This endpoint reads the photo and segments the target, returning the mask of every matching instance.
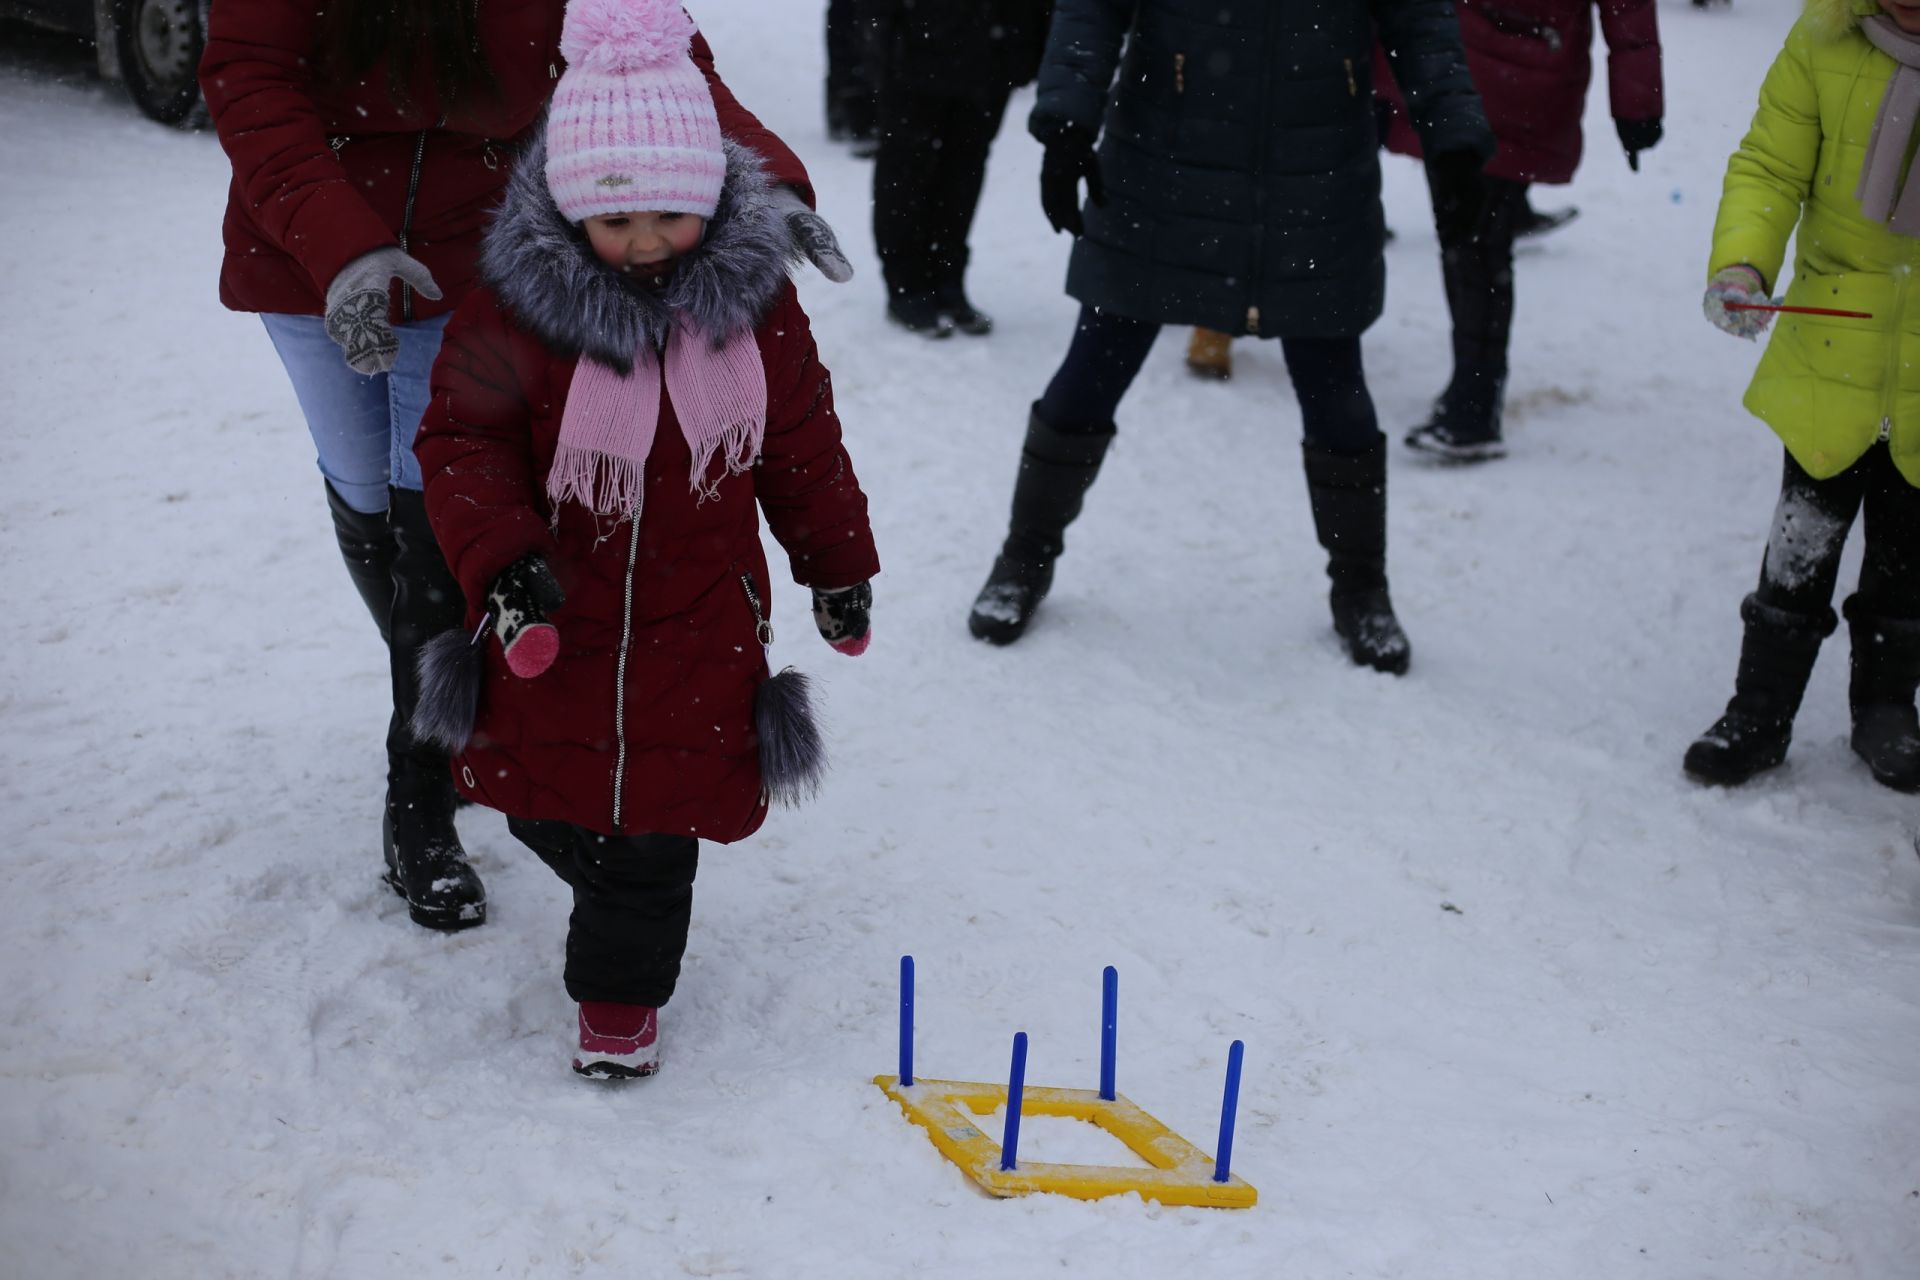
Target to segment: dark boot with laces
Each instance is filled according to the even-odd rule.
[[[1904,792],[1920,791],[1920,715],[1916,715],[1915,694],[1920,682],[1920,621],[1877,617],[1858,595],[1848,600],[1844,610],[1849,621],[1852,642],[1850,692],[1852,719],[1851,749],[1867,763],[1875,779],[1883,785]]]
[[[1064,549],[1064,530],[1080,513],[1086,493],[1094,481],[1115,433],[1110,423],[1102,433],[1070,434],[1057,431],[1040,418],[1036,406],[1030,417],[1015,487],[1009,533],[986,581],[971,609],[968,621],[971,635],[995,644],[1006,645],[1020,639],[1051,585],[1055,561]]]
[[[1837,623],[1831,608],[1820,614],[1802,614],[1764,604],[1755,593],[1742,601],[1741,614],[1746,625],[1734,693],[1724,714],[1688,748],[1683,761],[1687,775],[1708,785],[1736,786],[1784,762],[1796,715],[1822,641]]]
[[[423,927],[452,931],[484,923],[487,897],[480,879],[466,859],[453,819],[456,797],[445,752],[415,737],[408,726],[421,696],[417,660],[421,647],[440,632],[464,627],[464,598],[433,536],[422,493],[390,488],[389,519],[395,541],[394,594],[389,624],[394,708],[388,736],[388,787],[381,834],[388,884],[407,901],[410,919]]]
[[[1410,644],[1395,615],[1388,592],[1386,569],[1386,448],[1384,436],[1376,435],[1373,445],[1361,453],[1340,453],[1309,444],[1303,446],[1303,458],[1317,538],[1329,554],[1330,603],[1335,630],[1353,663],[1395,675],[1405,674],[1410,664]]]

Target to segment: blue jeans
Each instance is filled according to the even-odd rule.
[[[370,515],[388,509],[388,486],[419,491],[424,484],[412,446],[430,397],[429,378],[449,316],[395,326],[400,348],[392,371],[365,377],[347,366],[342,349],[326,335],[322,317],[266,313],[260,316],[290,378],[316,448],[318,468],[342,499],[356,511]]]

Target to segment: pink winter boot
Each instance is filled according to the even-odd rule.
[[[589,1000],[578,1005],[579,1049],[572,1063],[575,1072],[595,1079],[624,1079],[650,1076],[660,1068],[658,1009],[649,1006]]]

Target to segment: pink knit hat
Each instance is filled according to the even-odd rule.
[[[548,120],[545,177],[558,210],[572,223],[593,216],[633,211],[684,212],[712,218],[722,189],[726,165],[716,111],[704,77],[688,56],[696,26],[677,0],[569,0],[565,14],[560,46],[569,66],[555,90]]]

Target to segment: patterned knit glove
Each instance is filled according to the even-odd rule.
[[[385,247],[360,256],[343,267],[330,282],[325,301],[325,331],[343,349],[347,363],[354,371],[368,376],[391,370],[400,346],[389,319],[389,284],[396,277],[427,299],[438,300],[443,296],[425,265],[395,247]]]
[[[823,639],[835,650],[848,656],[859,656],[867,650],[872,639],[870,615],[873,598],[870,582],[862,582],[850,587],[829,591],[813,589],[813,612],[817,627]]]
[[[1745,263],[1722,267],[1711,276],[1703,300],[1703,310],[1708,320],[1719,329],[1734,336],[1754,340],[1769,327],[1773,313],[1761,311],[1728,311],[1726,303],[1751,303],[1768,304],[1770,300],[1764,280],[1757,269]]]
[[[527,555],[496,577],[489,595],[489,605],[494,617],[494,630],[501,642],[509,669],[518,677],[530,679],[541,674],[554,662],[559,650],[559,632],[546,616],[563,605],[566,596],[545,561],[537,555]]]
[[[778,186],[772,194],[772,203],[783,218],[795,247],[831,282],[844,284],[854,276],[853,266],[841,250],[837,237],[825,219],[807,205],[803,198],[790,187]]]

